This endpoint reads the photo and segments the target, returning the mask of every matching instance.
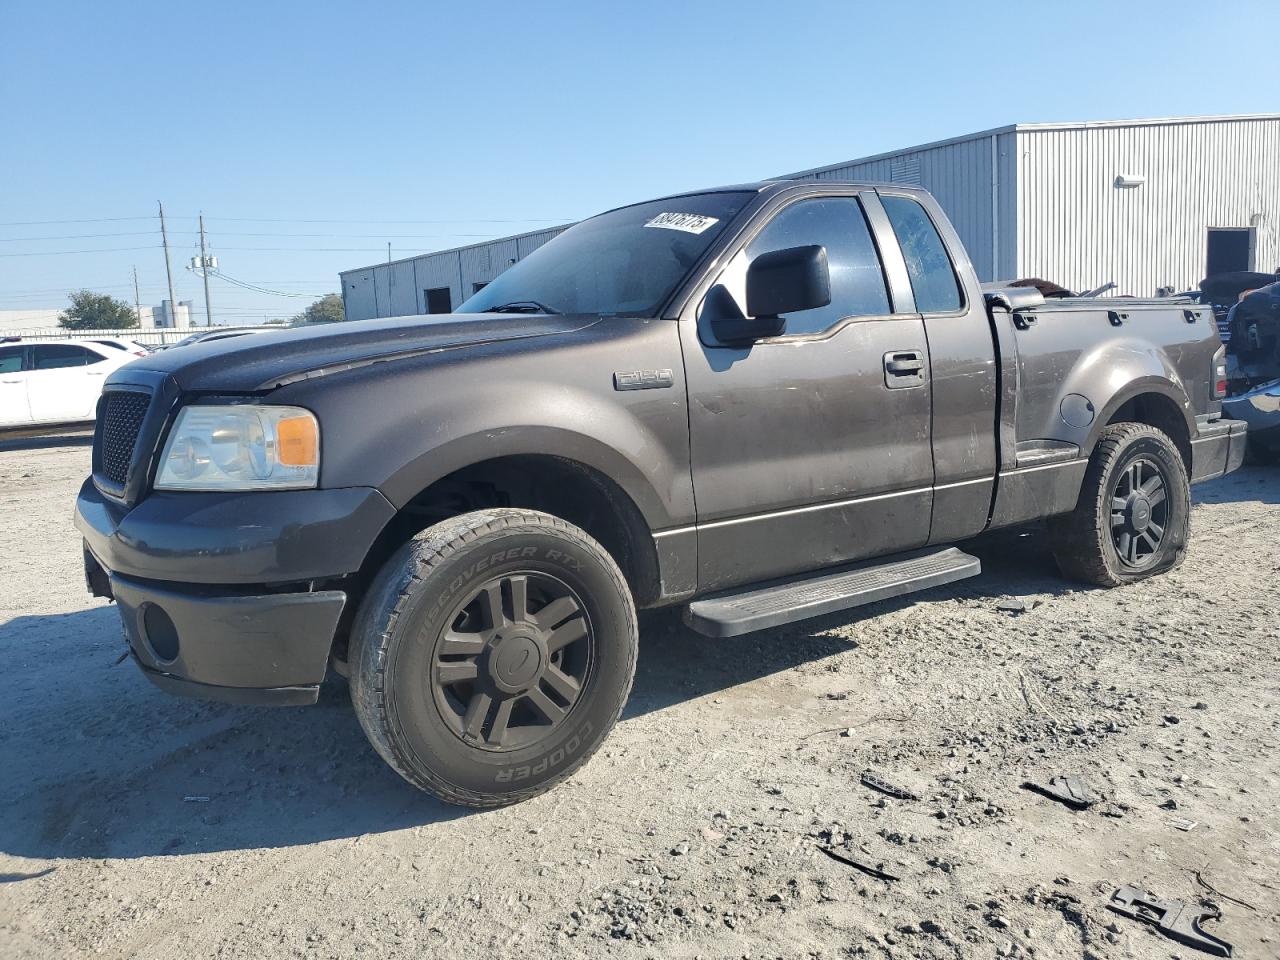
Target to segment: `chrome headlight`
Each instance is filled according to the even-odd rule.
[[[244,404],[240,405],[190,405],[181,409],[165,446],[155,484],[155,489],[216,491],[314,488],[318,484],[319,458],[319,426],[312,412],[296,407]]]

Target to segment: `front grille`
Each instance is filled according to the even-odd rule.
[[[125,485],[140,430],[151,401],[150,394],[133,391],[115,390],[105,392],[99,414],[95,440],[97,465],[101,475],[121,488]]]

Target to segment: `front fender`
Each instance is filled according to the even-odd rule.
[[[647,462],[645,469],[618,449],[567,425],[524,424],[475,431],[432,448],[406,463],[385,480],[380,489],[398,509],[433,483],[460,469],[496,458],[523,455],[555,456],[590,467],[610,478],[633,500],[652,531],[692,521],[692,503],[685,506],[679,519],[673,516],[671,503],[679,510],[680,492],[671,479],[675,464]],[[615,425],[611,439],[625,439],[621,446],[637,454],[653,448],[651,443],[635,443],[643,431],[636,428],[617,430]],[[665,484],[665,496],[656,488],[655,483]]]
[[[315,412],[321,424],[321,486],[369,486],[377,488],[398,510],[433,483],[465,467],[496,458],[523,455],[555,456],[580,463],[612,479],[635,503],[652,531],[694,522],[684,378],[674,322],[618,319],[563,338],[543,338],[378,364],[280,388],[272,396],[272,402],[295,403]],[[618,390],[615,372],[661,370],[671,375],[656,389]]]

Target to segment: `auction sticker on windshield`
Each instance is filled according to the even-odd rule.
[[[696,234],[700,234],[718,222],[718,218],[694,214],[671,212],[665,212],[657,215],[645,223],[644,227],[671,229]]]

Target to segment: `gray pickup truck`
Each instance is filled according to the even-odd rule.
[[[374,748],[405,780],[455,803],[486,807],[532,797],[570,774],[600,746],[628,698],[638,650],[637,608],[681,604],[690,627],[713,638],[731,636],[975,576],[979,562],[953,545],[988,530],[1047,518],[1061,572],[1078,581],[1115,587],[1174,567],[1188,539],[1189,484],[1235,470],[1244,454],[1245,424],[1221,418],[1224,356],[1210,310],[1171,300],[1043,300],[1034,289],[983,289],[949,221],[927,192],[895,185],[770,182],[679,195],[613,210],[574,226],[496,278],[451,316],[405,317],[267,334],[153,354],[111,375],[99,407],[91,473],[75,510],[91,593],[117,601],[130,651],[148,678],[169,691],[242,703],[313,703],[330,666],[349,677],[355,711]]]

